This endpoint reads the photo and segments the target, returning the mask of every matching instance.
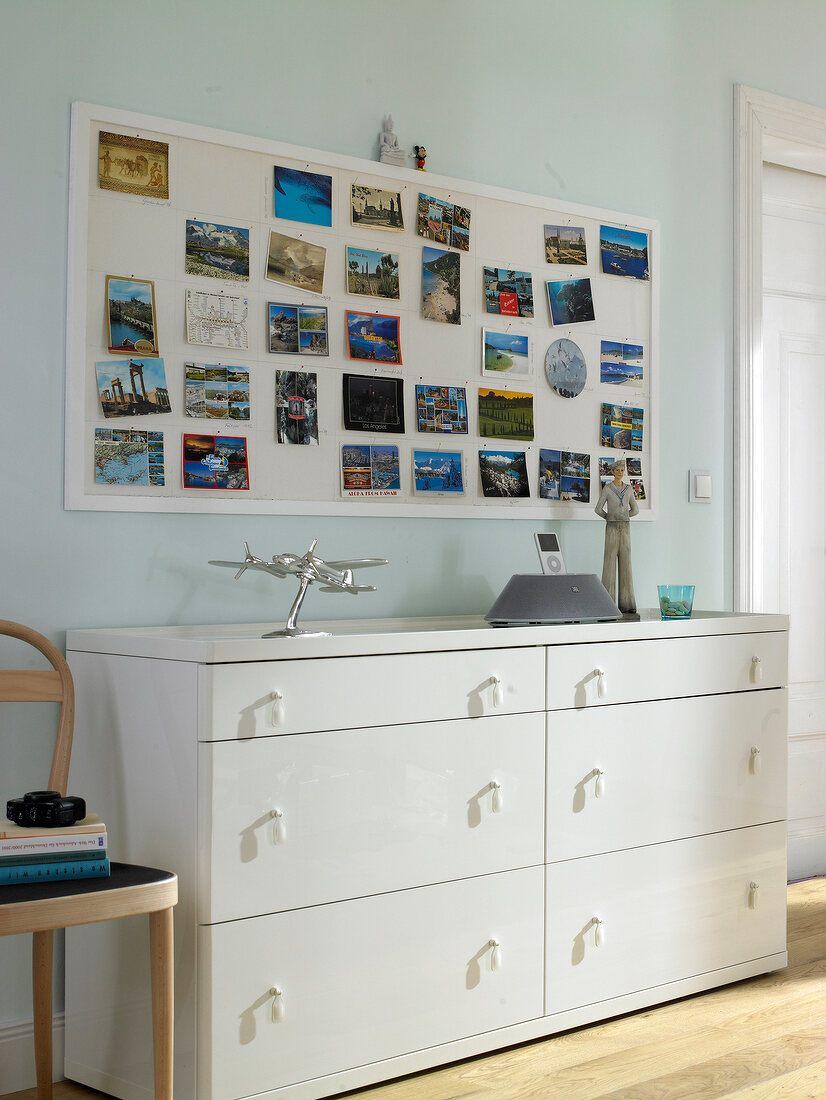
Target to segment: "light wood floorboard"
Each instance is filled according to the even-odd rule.
[[[348,1100],[636,1100],[824,1100],[826,1096],[826,878],[790,885],[788,895],[789,968],[599,1024],[349,1094]],[[54,1100],[91,1100],[105,1095],[65,1082],[55,1087]],[[0,1100],[37,1100],[33,1089]]]

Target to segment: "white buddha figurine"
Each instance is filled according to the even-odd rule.
[[[387,164],[393,164],[399,166],[404,166],[406,161],[405,153],[399,146],[398,139],[393,130],[394,125],[392,116],[388,115],[384,122],[384,128],[380,134],[380,162]]]

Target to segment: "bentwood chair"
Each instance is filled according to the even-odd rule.
[[[155,1094],[156,1100],[172,1100],[173,1052],[173,907],[177,901],[177,875],[161,870],[111,862],[111,877],[73,880],[55,884],[0,885],[0,935],[33,933],[34,1041],[38,1100],[52,1100],[52,972],[54,929],[142,914],[149,914]],[[47,788],[66,795],[73,734],[74,690],[71,672],[63,656],[50,641],[32,629],[15,622],[0,620],[0,634],[23,641],[39,650],[52,666],[50,670],[0,670],[0,701],[47,701],[60,703],[57,732]],[[10,797],[23,792],[9,792]]]

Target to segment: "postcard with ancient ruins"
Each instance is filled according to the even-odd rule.
[[[169,200],[169,147],[167,143],[125,135],[99,131],[98,180],[100,188],[152,198]]]

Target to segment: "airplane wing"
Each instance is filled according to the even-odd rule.
[[[388,559],[382,559],[375,558],[371,559],[356,559],[333,561],[325,561],[324,564],[335,569],[360,568],[378,566],[383,565],[388,563]]]
[[[346,586],[339,586],[323,585],[319,587],[319,591],[332,593],[339,592],[346,592],[354,594],[364,591],[376,591],[376,587],[369,585],[362,585],[350,584]]]
[[[259,561],[254,562],[248,561],[236,561],[210,560],[207,564],[224,567],[230,567],[238,570],[238,577],[248,568],[259,569],[280,577],[287,576],[289,571],[276,564]]]

